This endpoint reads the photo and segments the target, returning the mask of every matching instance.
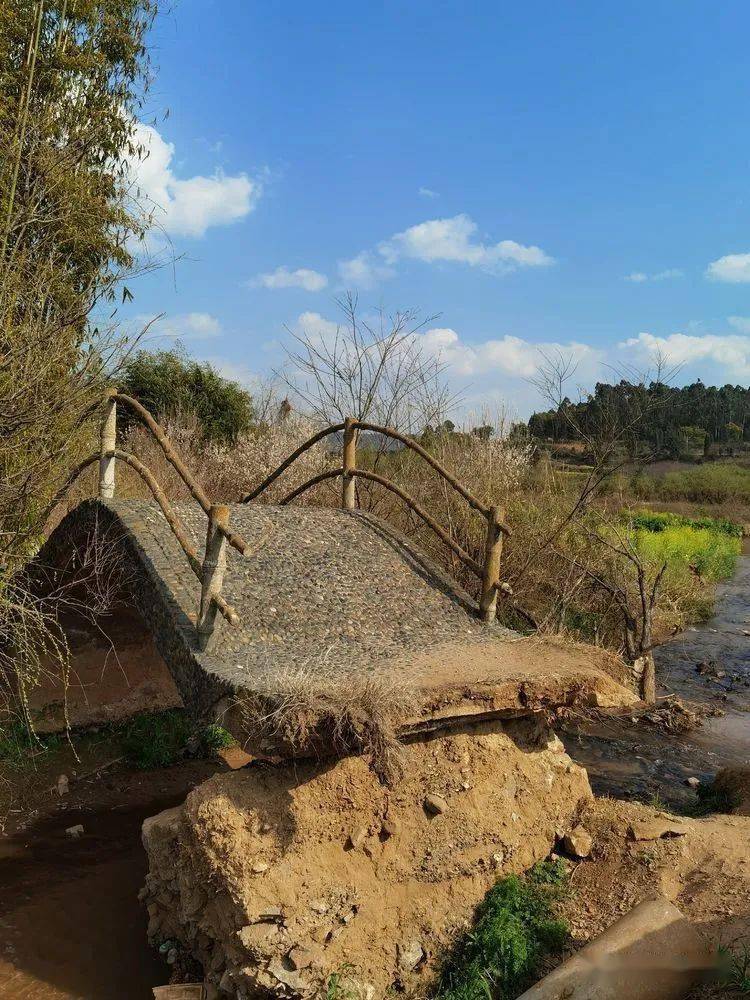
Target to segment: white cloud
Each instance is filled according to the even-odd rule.
[[[388,263],[392,264],[401,258],[412,258],[427,262],[446,261],[461,262],[491,270],[507,271],[522,267],[548,266],[555,261],[537,246],[525,246],[512,240],[505,240],[489,245],[476,241],[478,226],[467,214],[460,214],[451,218],[430,220],[408,228],[380,244],[379,251]]]
[[[706,274],[709,278],[718,281],[730,283],[750,283],[750,253],[726,255],[709,264]]]
[[[229,380],[238,383],[243,387],[252,391],[258,389],[264,385],[264,379],[254,370],[243,364],[219,356],[207,356],[200,359],[212,365],[220,375]]]
[[[683,271],[677,268],[669,268],[664,270],[650,274],[643,272],[632,272],[625,277],[625,280],[635,283],[643,283],[648,281],[657,282],[667,280],[680,278],[684,276]]]
[[[439,193],[427,187],[422,186],[418,190],[418,194],[422,197],[430,199],[434,199],[440,197]]]
[[[566,344],[553,342],[536,344],[515,336],[509,335],[472,344],[463,341],[455,330],[448,328],[433,328],[418,336],[425,351],[440,358],[457,375],[467,377],[499,372],[521,378],[528,378],[536,373],[546,356],[562,355],[571,358],[576,363],[592,370],[598,367],[602,359],[602,351],[573,340]]]
[[[214,316],[205,312],[190,312],[155,318],[153,314],[137,314],[129,324],[135,332],[141,332],[148,326],[147,339],[160,338],[187,340],[199,340],[216,338],[221,335],[222,329],[219,320]]]
[[[644,356],[653,357],[660,353],[670,364],[687,365],[698,362],[712,362],[728,369],[732,377],[750,378],[750,337],[735,334],[717,335],[710,334],[694,335],[675,333],[661,337],[645,332],[620,344],[619,348],[639,349]]]
[[[340,261],[338,265],[339,275],[346,286],[365,290],[373,288],[382,280],[386,280],[394,275],[393,269],[384,265],[370,251],[362,251],[352,259]]]
[[[143,160],[131,159],[129,168],[133,186],[133,194],[154,217],[154,226],[169,235],[201,238],[210,227],[232,223],[245,217],[253,210],[261,194],[261,183],[243,173],[227,177],[219,169],[210,176],[197,175],[183,179],[177,178],[172,165],[175,149],[173,144],[165,141],[153,126],[137,123],[134,139],[149,152]]]
[[[729,324],[735,329],[744,334],[750,335],[750,317],[734,316],[729,316],[727,319]]]
[[[312,311],[307,311],[300,314],[292,328],[292,332],[302,336],[306,336],[323,340],[332,339],[336,335],[341,325],[324,317],[319,313]]]
[[[249,283],[253,286],[259,286],[269,289],[300,288],[312,292],[320,291],[327,286],[328,280],[326,276],[312,269],[302,268],[291,271],[285,266],[280,266],[273,272],[259,275]]]
[[[570,388],[571,395],[575,395],[579,387],[590,388],[604,373],[606,351],[575,341],[534,343],[519,337],[508,335],[471,343],[462,339],[457,331],[449,327],[435,327],[411,335],[426,356],[440,359],[445,366],[445,377],[452,390],[463,398],[462,411],[491,400],[510,402],[526,413],[541,403],[529,379],[537,373],[545,358],[560,356],[572,359],[576,367]],[[331,345],[341,326],[317,312],[308,311],[301,314],[289,328],[291,332]]]

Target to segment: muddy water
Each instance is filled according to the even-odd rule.
[[[688,735],[670,735],[643,724],[622,720],[564,727],[560,732],[570,756],[588,768],[590,780],[595,793],[647,801],[653,797],[673,805],[688,804],[696,798],[683,782],[691,775],[707,780],[723,765],[750,762],[750,544],[746,541],[734,578],[718,587],[715,615],[704,624],[690,629],[655,651],[661,695],[672,692],[689,702],[699,703],[722,713]],[[695,668],[704,663],[703,673]]]
[[[114,774],[109,781],[92,781],[72,790],[69,798],[52,804],[52,813],[0,843],[0,1000],[148,1000],[153,998],[152,987],[167,983],[170,969],[147,944],[145,911],[136,897],[146,875],[146,857],[141,844],[140,827],[145,818],[183,801],[188,790],[217,768],[202,762],[188,762],[165,771]],[[66,828],[79,824],[85,828],[79,840],[65,835]]]

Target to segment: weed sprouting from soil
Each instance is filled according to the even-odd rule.
[[[352,988],[348,983],[347,978],[347,973],[353,967],[346,965],[330,974],[326,985],[325,1000],[357,1000],[356,995]]]
[[[476,910],[474,925],[456,944],[446,959],[435,996],[437,1000],[511,1000],[531,983],[544,957],[561,949],[569,933],[568,925],[556,915],[556,906],[568,890],[568,876],[564,864],[559,861],[536,864],[524,877],[513,875],[499,880]]]
[[[212,724],[196,731],[189,717],[182,711],[175,709],[166,712],[140,715],[125,725],[121,732],[121,741],[124,752],[130,763],[142,770],[171,766],[186,756],[209,756],[219,750],[232,745],[236,742],[230,733],[220,725]]]
[[[743,996],[750,996],[750,949],[746,944],[735,948],[719,948],[719,954],[720,976],[719,980],[722,985]]]
[[[179,709],[162,713],[141,715],[136,717],[128,724],[123,733],[122,740],[123,749],[130,762],[136,767],[143,770],[169,766],[181,756],[191,734],[191,727],[188,719]]]
[[[225,728],[218,724],[214,723],[206,726],[199,734],[199,740],[202,751],[207,755],[217,752],[218,750],[225,749],[236,744],[236,740]]]
[[[5,766],[15,770],[23,768],[31,753],[37,750],[41,752],[56,749],[62,744],[62,737],[58,734],[41,735],[34,733],[23,721],[14,721],[8,725],[0,728],[0,760]]]

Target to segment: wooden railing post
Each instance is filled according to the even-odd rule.
[[[500,565],[503,543],[503,534],[499,527],[504,521],[504,510],[498,506],[492,506],[489,511],[487,517],[487,529],[480,609],[481,615],[485,623],[495,620],[497,599],[497,589],[500,579]]]
[[[357,431],[355,419],[348,416],[345,420],[344,431],[343,456],[342,464],[344,471],[342,479],[342,505],[344,509],[354,510],[356,506],[356,485],[355,478],[351,473],[356,467],[356,457]]]
[[[215,621],[218,608],[214,598],[220,595],[226,567],[226,559],[227,539],[221,528],[228,528],[229,520],[229,507],[221,504],[212,504],[209,513],[205,555],[202,567],[200,608],[197,624],[197,635],[199,647],[203,650],[207,648],[215,626]]]
[[[105,409],[101,427],[100,442],[99,494],[102,499],[110,499],[114,497],[115,489],[115,466],[116,460],[113,454],[109,454],[116,449],[116,429],[117,406],[116,399],[112,396],[108,396],[105,403]]]

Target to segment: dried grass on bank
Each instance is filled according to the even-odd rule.
[[[385,783],[393,784],[402,774],[402,748],[397,735],[399,725],[416,703],[415,691],[391,678],[358,675],[353,673],[331,674],[307,667],[274,676],[273,686],[256,685],[259,691],[237,702],[243,726],[251,738],[262,738],[280,742],[296,755],[362,754],[369,756],[373,769]]]

